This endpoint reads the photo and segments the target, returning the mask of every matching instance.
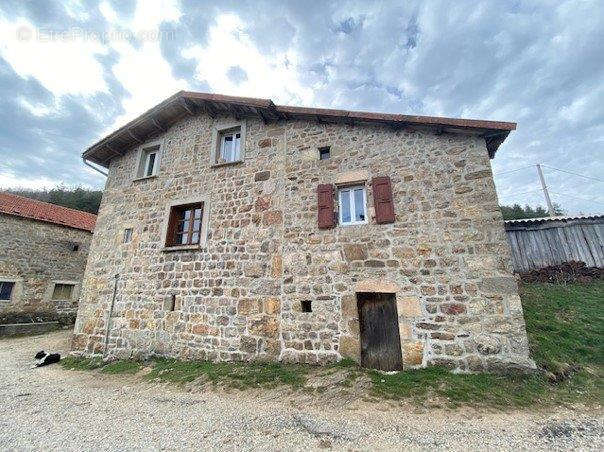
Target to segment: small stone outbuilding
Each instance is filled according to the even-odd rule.
[[[167,356],[183,359],[235,360],[270,360],[326,364],[349,356],[366,366],[387,370],[438,365],[464,372],[531,367],[523,315],[495,191],[489,160],[516,124],[510,123],[278,106],[269,100],[184,92],[178,93],[84,151],[84,158],[109,170],[83,286],[73,340],[74,352],[125,357]]]
[[[16,323],[40,320],[48,321],[59,320],[64,323],[74,322],[77,309],[77,302],[96,219],[95,215],[7,193],[0,193],[0,323]]]

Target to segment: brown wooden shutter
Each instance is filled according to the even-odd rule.
[[[394,206],[392,192],[391,182],[389,176],[382,176],[380,177],[376,177],[372,179],[372,183],[374,202],[376,223],[380,224],[393,223],[395,220]]]
[[[320,184],[317,189],[318,199],[318,226],[321,230],[335,227],[334,214],[334,190],[332,184]]]
[[[175,238],[177,218],[177,207],[171,207],[169,215],[169,221],[166,236],[166,246],[175,246]]]

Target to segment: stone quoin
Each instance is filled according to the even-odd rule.
[[[108,168],[108,176],[83,283],[72,345],[75,353],[140,358],[153,356],[224,361],[257,360],[326,364],[348,357],[368,364],[376,356],[382,331],[366,321],[388,310],[383,340],[391,344],[387,365],[408,368],[443,365],[461,373],[531,367],[523,315],[493,182],[489,160],[515,124],[276,106],[269,100],[180,92],[89,148],[83,158]]]

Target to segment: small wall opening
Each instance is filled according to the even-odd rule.
[[[330,146],[326,146],[318,148],[319,156],[319,160],[326,160],[330,158]]]
[[[174,295],[171,295],[168,306],[170,312],[175,310],[176,302],[176,295],[172,294]]]
[[[312,304],[311,300],[302,300],[301,303],[301,308],[302,312],[308,313],[312,312]]]

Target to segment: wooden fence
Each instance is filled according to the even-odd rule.
[[[514,220],[505,222],[506,233],[511,248],[514,270],[518,272],[523,272],[571,261],[583,261],[587,266],[604,268],[604,216],[594,216],[592,217],[567,217],[531,220]]]

